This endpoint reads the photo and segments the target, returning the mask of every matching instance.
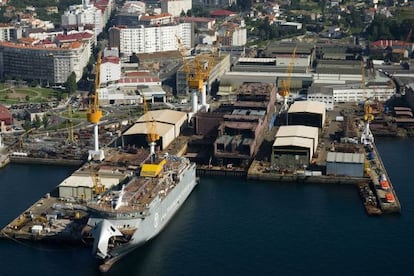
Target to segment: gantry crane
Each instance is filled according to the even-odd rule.
[[[290,88],[292,75],[295,59],[297,46],[293,49],[292,55],[287,69],[287,78],[282,80],[281,81],[281,85],[282,87],[280,91],[278,92],[281,97],[282,95],[283,101],[283,103],[279,112],[279,114],[286,112],[287,112],[288,108],[288,103],[287,103],[290,92]]]
[[[166,162],[166,159],[162,159],[160,160],[156,158],[155,150],[156,142],[161,138],[157,132],[156,122],[154,118],[150,118],[147,102],[144,95],[143,97],[144,118],[146,125],[147,139],[150,149],[149,158],[142,164],[141,171],[140,175],[146,177],[157,177],[162,170]]]
[[[104,158],[104,153],[102,149],[99,149],[99,141],[98,126],[100,121],[102,117],[102,111],[99,106],[99,95],[98,93],[100,85],[100,76],[101,58],[103,52],[99,51],[96,65],[95,74],[95,80],[94,93],[89,94],[89,99],[87,115],[87,120],[94,125],[94,150],[90,150],[88,160],[92,160],[102,161]]]
[[[374,103],[366,96],[365,75],[365,70],[364,63],[365,62],[361,61],[361,74],[362,84],[364,103],[363,102],[364,114],[364,119],[365,123],[363,131],[361,135],[361,143],[364,145],[369,146],[373,144],[374,142],[374,137],[370,129],[370,122],[373,121],[374,117],[372,113],[372,108],[371,104]]]
[[[208,80],[210,72],[212,68],[213,58],[214,55],[204,55],[200,54],[195,57],[191,65],[186,58],[186,50],[182,41],[178,36],[176,36],[179,49],[181,55],[183,60],[183,68],[186,75],[187,82],[189,91],[192,93],[192,112],[195,113],[198,111],[198,93],[202,94],[201,95],[201,106],[208,110],[208,105],[206,99],[206,81]]]
[[[146,99],[144,95],[143,97],[143,102],[144,116],[146,124],[147,137],[147,141],[150,148],[150,156],[152,159],[155,154],[155,149],[156,143],[160,138],[160,137],[157,132],[156,122],[155,122],[154,118],[150,118],[150,114],[148,108],[147,100]]]

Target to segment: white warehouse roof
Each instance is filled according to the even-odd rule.
[[[281,137],[297,137],[308,138],[313,139],[313,147],[314,151],[317,148],[318,144],[318,128],[314,127],[299,125],[289,125],[285,126],[280,126],[275,136],[276,140],[277,139]]]
[[[160,122],[172,124],[182,124],[183,121],[187,120],[187,114],[184,112],[167,109],[162,109],[164,110],[158,110],[148,111],[148,115],[147,115],[150,119],[154,118],[155,121]],[[145,121],[146,116],[144,115],[139,118],[137,122],[145,122],[146,120]]]
[[[280,126],[275,136],[276,137],[286,137],[290,136],[297,137],[318,138],[318,128],[314,127],[299,125],[286,125],[284,126]]]
[[[313,154],[314,150],[313,143],[314,143],[313,139],[300,137],[278,137],[280,138],[276,138],[274,144],[273,142],[273,147],[292,146],[306,148],[310,149],[311,157]]]
[[[67,178],[61,182],[58,186],[61,187],[65,186],[66,187],[84,187],[93,188],[94,184],[94,182],[92,178],[92,176],[88,176],[72,175]],[[119,184],[120,179],[114,178],[110,178],[100,177],[99,179],[101,184],[105,186],[106,189],[108,189],[115,185]]]
[[[144,134],[148,134],[147,129],[147,125],[143,119],[142,121],[136,123],[130,128],[125,132],[123,134],[124,136],[129,135]],[[155,122],[156,126],[156,131],[159,136],[164,136],[172,129],[170,128],[174,128],[174,125],[163,123]]]
[[[288,111],[288,113],[298,113],[303,112],[310,113],[314,113],[323,115],[324,118],[325,116],[326,108],[325,103],[321,102],[313,101],[295,101],[290,107]]]
[[[328,152],[327,155],[327,162],[346,163],[360,163],[358,164],[364,163],[364,154],[360,153],[353,153],[335,152]]]

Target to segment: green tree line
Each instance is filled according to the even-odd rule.
[[[394,40],[400,40],[404,41],[408,38],[410,43],[414,41],[413,34],[409,38],[408,36],[414,27],[414,18],[407,18],[399,20],[392,18],[388,18],[383,15],[377,14],[372,22],[366,30],[369,41],[373,41],[385,39]]]

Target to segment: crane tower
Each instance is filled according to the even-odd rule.
[[[374,137],[370,129],[370,122],[375,118],[372,114],[372,106],[371,106],[373,102],[369,99],[368,100],[366,96],[365,83],[365,70],[363,61],[361,61],[361,68],[362,86],[364,97],[364,119],[365,123],[363,131],[361,135],[361,143],[364,145],[372,145],[374,142]]]
[[[199,110],[198,101],[198,92],[201,96],[201,107],[206,109],[204,110],[208,110],[209,106],[207,103],[206,96],[207,91],[206,86],[206,81],[208,80],[210,72],[213,66],[214,55],[204,55],[200,54],[194,57],[191,66],[186,57],[186,50],[180,38],[177,35],[177,41],[180,53],[183,59],[183,68],[186,74],[187,81],[188,87],[191,93],[192,97],[192,112],[195,113]]]
[[[102,111],[99,106],[99,96],[98,92],[100,84],[100,78],[101,56],[103,52],[99,51],[96,65],[95,76],[95,88],[93,93],[89,95],[89,101],[87,114],[87,118],[88,122],[92,123],[94,128],[94,149],[89,151],[88,160],[93,160],[102,161],[104,158],[104,151],[101,149],[99,149],[99,141],[98,126],[100,121],[102,117]]]
[[[290,91],[290,87],[293,69],[296,55],[296,53],[297,45],[293,50],[292,54],[287,70],[287,79],[282,80],[281,83],[282,87],[281,91],[278,92],[281,97],[282,95],[283,101],[283,103],[279,112],[279,114],[284,113],[282,112],[287,112],[288,108],[288,103],[287,103]]]
[[[150,116],[147,103],[145,96],[144,95],[143,100],[144,116],[146,124],[147,137],[147,141],[150,148],[150,157],[153,158],[155,154],[155,147],[156,143],[160,138],[160,137],[157,132],[156,123],[154,119],[155,118],[150,118]]]

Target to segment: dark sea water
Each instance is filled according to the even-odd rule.
[[[377,145],[402,206],[402,214],[377,217],[367,217],[356,187],[351,186],[286,184],[263,182],[254,182],[237,179],[213,178],[203,178],[169,225],[158,237],[121,260],[107,275],[405,275],[414,275],[414,140],[377,140]],[[38,246],[6,240],[0,240],[0,275],[99,275],[89,248]],[[3,227],[72,172],[74,168],[42,166],[11,165],[0,171],[0,227]]]

